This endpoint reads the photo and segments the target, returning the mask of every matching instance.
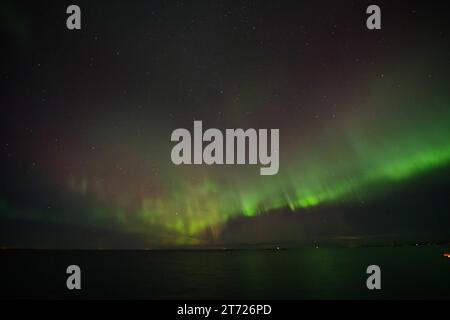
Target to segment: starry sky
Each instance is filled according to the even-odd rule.
[[[1,62],[0,175],[0,243],[1,247],[54,248],[145,248],[229,245],[296,245],[308,243],[364,243],[402,241],[441,241],[450,239],[447,193],[450,179],[450,30],[444,1],[378,2],[382,10],[382,30],[370,31],[366,28],[367,1],[252,1],[76,1],[82,11],[82,31],[69,31],[66,27],[66,1],[1,1],[2,58]],[[193,130],[193,120],[202,120],[204,128],[280,128],[280,170],[276,176],[259,176],[259,166],[173,166],[170,157],[172,131],[178,128]]]

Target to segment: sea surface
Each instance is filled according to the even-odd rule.
[[[417,246],[338,248],[309,248],[282,250],[214,250],[164,251],[111,251],[103,250],[81,251],[23,250],[0,250],[0,298],[63,299],[411,299],[450,298],[450,259],[442,254],[450,251],[450,246],[425,245]],[[69,291],[66,287],[66,267],[73,263],[81,268],[81,291]],[[368,290],[366,286],[366,270],[369,265],[378,265],[381,269],[381,290]]]

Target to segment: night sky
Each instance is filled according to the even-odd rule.
[[[66,27],[68,1],[1,1],[1,36],[2,34],[0,145],[0,246],[35,248],[142,248],[255,244],[262,245],[292,245],[315,243],[418,241],[450,241],[448,191],[450,184],[450,26],[444,1],[375,1],[382,8],[382,30],[371,31],[366,28],[366,1],[166,1],[75,1],[82,9],[82,31],[69,31]],[[193,131],[193,120],[202,120],[204,128],[280,128],[280,170],[276,176],[259,176],[259,166],[175,166],[170,159],[172,131],[180,127]]]

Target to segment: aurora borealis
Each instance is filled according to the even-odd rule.
[[[430,174],[446,173],[450,163],[450,30],[443,10],[430,10],[424,1],[413,2],[410,7],[389,3],[383,5],[383,29],[375,32],[365,29],[365,1],[347,1],[336,9],[331,1],[323,1],[315,8],[302,1],[240,1],[233,3],[226,1],[138,1],[131,5],[123,2],[79,2],[83,15],[83,26],[80,32],[65,30],[65,4],[26,5],[7,0],[2,6],[2,16],[7,16],[2,26],[2,35],[7,41],[2,66],[2,108],[0,149],[2,185],[0,192],[0,223],[17,222],[21,225],[37,222],[96,230],[102,228],[123,234],[138,234],[149,240],[141,246],[164,245],[207,245],[233,238],[228,223],[244,218],[250,221],[264,215],[306,215],[311,208],[375,204],[384,210],[380,197]],[[205,127],[224,128],[280,128],[280,170],[276,176],[260,176],[254,166],[176,166],[170,161],[171,133],[175,128],[191,128],[194,120],[202,120]],[[1,238],[3,246],[17,246],[23,240],[13,236]],[[339,235],[360,234],[359,229],[339,231]],[[39,235],[28,241],[39,247]],[[266,236],[274,244],[279,240],[273,236]],[[449,222],[438,217],[436,225]],[[425,200],[430,190],[424,190]]]

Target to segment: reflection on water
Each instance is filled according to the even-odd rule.
[[[75,263],[81,266],[83,274],[83,291],[76,297],[97,298],[187,299],[217,299],[221,298],[244,299],[280,299],[411,298],[450,298],[450,261],[441,254],[448,251],[448,247],[430,246],[410,246],[406,247],[338,248],[318,248],[286,250],[174,251],[79,251],[15,252],[2,253],[2,280],[11,296],[30,295],[40,297],[52,297],[69,296],[60,278],[67,265]],[[373,264],[379,265],[382,273],[381,290],[369,291],[366,287],[366,267]],[[23,289],[32,277],[34,285],[31,289]]]

